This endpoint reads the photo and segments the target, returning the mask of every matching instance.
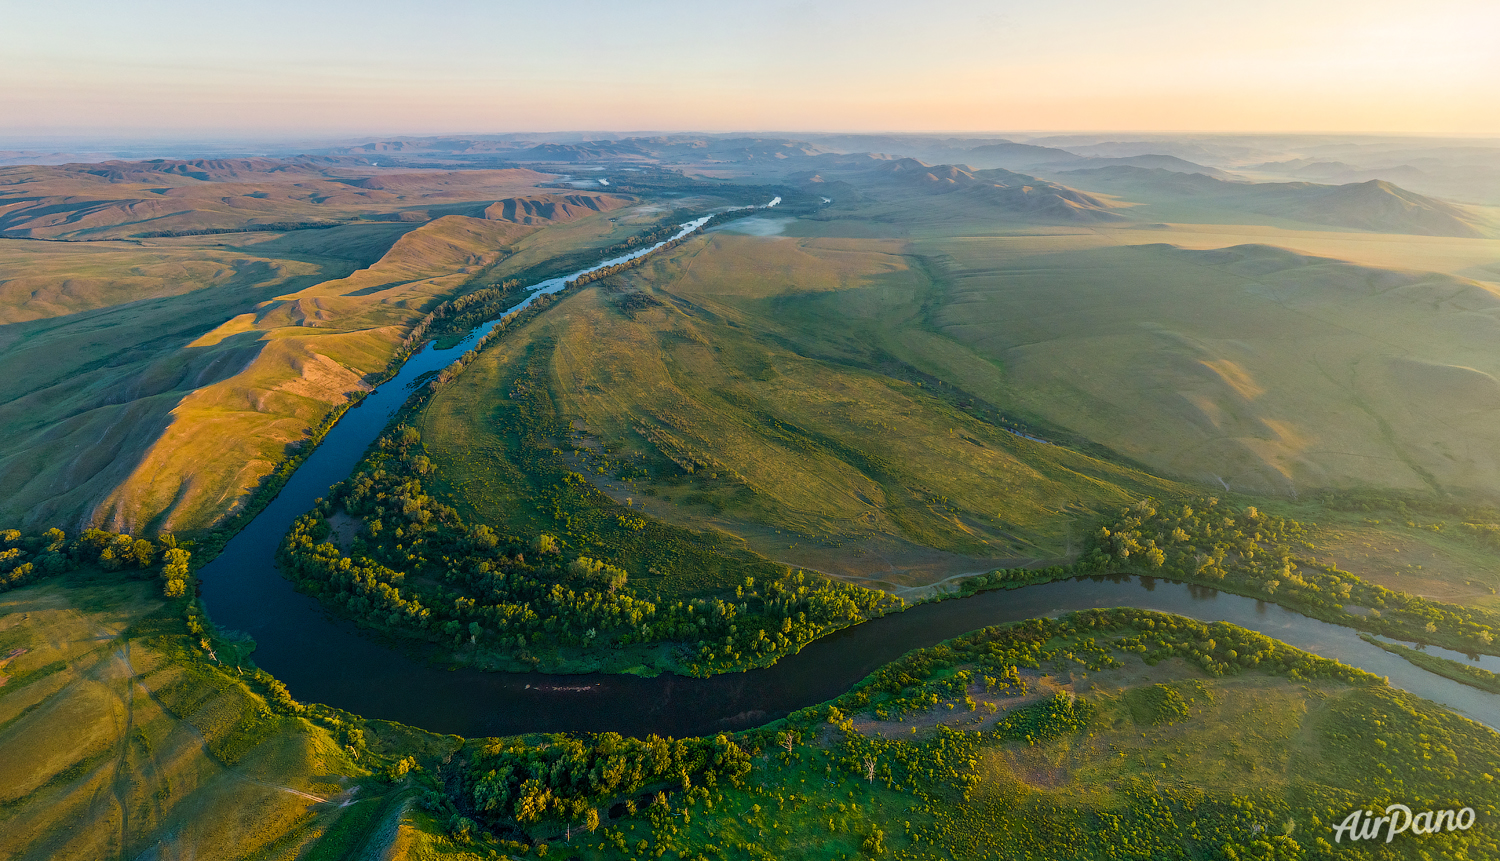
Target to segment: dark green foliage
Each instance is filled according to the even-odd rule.
[[[997,738],[1007,741],[1023,741],[1032,745],[1085,729],[1096,713],[1095,707],[1087,702],[1059,691],[1051,697],[1036,703],[1009,712],[996,726],[994,732]]]
[[[39,534],[26,535],[16,529],[0,530],[0,592],[34,583],[46,577],[93,567],[130,576],[145,577],[144,570],[163,560],[162,580],[167,597],[179,597],[184,593],[190,555],[169,535],[163,535],[155,542],[125,534],[89,528],[73,539],[68,539],[62,529],[53,528]]]
[[[1305,546],[1305,529],[1297,522],[1248,507],[1239,511],[1207,496],[1184,504],[1160,504],[1146,499],[1122,513],[1120,519],[1097,532],[1093,555],[1120,567],[1213,586],[1270,600],[1318,619],[1402,639],[1422,641],[1462,651],[1496,653],[1500,648],[1494,632],[1500,625],[1500,615],[1488,611],[1437,602],[1381,587],[1296,552],[1297,546]],[[1349,612],[1350,607],[1365,608],[1365,613]]]
[[[771,662],[829,631],[899,607],[899,599],[811,574],[768,568],[776,577],[748,578],[729,596],[671,600],[636,589],[637,577],[617,565],[589,556],[570,556],[555,537],[543,532],[528,540],[502,535],[485,524],[465,526],[454,509],[431,498],[417,474],[424,459],[417,430],[403,424],[381,439],[379,448],[350,480],[336,487],[316,512],[297,520],[278,554],[286,572],[341,611],[375,627],[457,648],[480,648],[525,664],[541,664],[561,650],[582,654],[592,650],[659,644],[676,644],[675,665],[689,672],[704,674]],[[365,519],[365,529],[348,557],[328,541],[325,517],[337,505]]]
[[[678,741],[653,736],[640,740],[607,733],[585,736],[550,735],[493,741],[483,746],[475,756],[470,770],[472,807],[492,826],[582,822],[590,811],[649,792],[672,790],[690,791],[695,785],[714,787],[722,782],[736,786],[751,769],[748,754],[726,735]]]

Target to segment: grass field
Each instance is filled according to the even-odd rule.
[[[596,195],[525,195],[548,175],[520,171],[327,177],[307,165],[279,174],[279,162],[189,164],[184,175],[132,168],[109,180],[70,169],[18,168],[0,172],[0,199],[30,192],[7,211],[4,229],[11,238],[0,240],[0,367],[6,371],[0,422],[9,442],[0,446],[0,519],[25,527],[98,523],[129,531],[192,530],[212,525],[235,507],[313,428],[384,373],[410,327],[439,300],[464,290],[531,274],[540,264],[618,242],[660,217],[654,208],[603,215],[629,199]],[[353,222],[325,229],[273,230],[277,224]],[[249,230],[111,241],[107,236]],[[400,219],[381,208],[398,206]]]
[[[1420,236],[1228,223],[1031,225],[925,202],[875,200],[831,206],[816,219],[801,219],[761,244],[844,241],[884,233],[893,251],[921,261],[932,286],[901,298],[888,286],[817,297],[824,329],[874,344],[902,360],[1017,414],[1058,425],[1116,450],[1163,474],[1236,490],[1288,494],[1309,488],[1373,485],[1484,495],[1500,492],[1499,442],[1489,430],[1497,367],[1486,346],[1493,337],[1500,244],[1493,239]]]
[[[1295,498],[1320,488],[1378,486],[1482,498],[1500,490],[1500,443],[1491,420],[1500,403],[1499,368],[1487,348],[1500,304],[1489,284],[1500,250],[1494,240],[1228,225],[1025,226],[925,199],[837,204],[815,217],[776,223],[783,235],[713,234],[628,277],[567,300],[494,355],[509,363],[544,331],[555,407],[574,423],[575,463],[613,496],[675,523],[730,532],[771,558],[899,586],[983,560],[1054,559],[1070,552],[1068,519],[1052,513],[1088,509],[1101,481],[1133,492],[1167,487],[1127,465],[1221,490]],[[1104,457],[1110,468],[1059,462],[1068,478],[1035,466],[1060,450],[994,431],[1007,427]],[[459,381],[467,421],[478,421],[477,390],[500,383]],[[468,441],[446,441],[434,412],[423,438],[456,451]],[[1068,484],[1082,473],[1090,490]]]
[[[1062,557],[1073,549],[1072,521],[1147,492],[1170,492],[1171,485],[1124,466],[1018,436],[983,412],[898,364],[888,366],[803,309],[806,300],[832,294],[855,308],[868,291],[910,297],[926,289],[925,275],[883,242],[801,243],[717,234],[691,244],[622,281],[583,288],[492,347],[434,398],[421,417],[422,436],[443,484],[465,512],[488,522],[515,521],[542,490],[520,479],[534,458],[589,475],[618,502],[686,527],[723,530],[769,558],[866,580],[902,585],[1010,561]],[[551,428],[531,451],[520,451],[497,430],[521,396],[542,385]]]
[[[64,580],[0,595],[0,655],[13,655],[0,672],[0,853],[14,859],[93,858],[235,858],[352,857],[372,836],[370,825],[398,813],[405,798],[387,785],[367,781],[384,740],[375,735],[357,752],[324,726],[277,712],[232,673],[219,669],[186,633],[183,620],[153,596],[156,585],[77,573]],[[419,755],[432,748],[434,737],[408,731],[402,742]]]
[[[1494,541],[1475,528],[1494,524],[1500,517],[1492,510],[1477,508],[1464,515],[1441,509],[1429,498],[1417,497],[1410,506],[1374,505],[1360,506],[1361,498],[1346,499],[1334,496],[1298,502],[1256,499],[1265,510],[1312,524],[1310,556],[1387,588],[1441,601],[1500,611],[1500,570]]]

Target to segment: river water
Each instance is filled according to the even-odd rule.
[[[836,696],[880,666],[904,653],[981,627],[1079,609],[1130,606],[1176,613],[1205,621],[1228,621],[1390,679],[1393,685],[1448,706],[1500,729],[1500,697],[1441,678],[1361,640],[1353,630],[1321,622],[1263,602],[1199,587],[1130,576],[1082,578],[922,605],[830,635],[770,668],[701,679],[665,675],[651,679],[604,674],[564,676],[483,672],[428,664],[359,633],[352,623],[330,617],[315,599],[297,592],[275,567],[273,554],[291,524],[334,484],[346,478],[422,378],[457,359],[499,322],[492,320],[446,351],[430,345],[411,357],[396,375],[344,415],[271,503],[200,572],[204,605],[216,624],[256,639],[255,663],[285,682],[294,698],[332,705],[361,715],[471,737],[543,731],[612,731],[639,736],[652,733],[681,737],[754,726]],[[652,253],[659,244],[535,286],[516,311],[583,274]],[[683,224],[677,239],[703,226],[706,218]]]

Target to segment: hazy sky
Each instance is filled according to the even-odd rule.
[[[1489,0],[1089,0],[912,2],[736,0],[732,3],[678,0],[540,0],[528,3],[455,0],[259,0],[249,3],[166,0],[0,0],[0,136],[65,135],[438,133],[573,129],[812,130],[1100,130],[1500,132],[1500,2]]]

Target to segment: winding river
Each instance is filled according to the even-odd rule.
[[[256,663],[283,681],[298,700],[321,702],[371,718],[397,721],[434,731],[476,737],[543,731],[613,731],[628,735],[663,734],[678,737],[751,727],[838,695],[872,671],[904,653],[985,626],[1080,609],[1127,606],[1170,612],[1206,621],[1228,621],[1390,679],[1392,685],[1443,704],[1500,729],[1500,698],[1429,673],[1360,639],[1356,633],[1257,600],[1173,582],[1126,576],[1082,578],[925,604],[822,638],[770,668],[701,679],[665,675],[650,679],[604,674],[565,676],[479,672],[424,663],[358,632],[352,623],[329,616],[314,598],[300,593],[274,567],[274,552],[291,523],[351,470],[424,377],[452,363],[499,322],[491,320],[446,351],[431,344],[412,356],[395,376],[346,413],[292,477],[279,495],[200,572],[203,602],[216,625],[254,637]],[[517,311],[580,275],[650,254],[665,242],[535,286]],[[706,217],[685,223],[674,239],[688,235],[708,222]]]

